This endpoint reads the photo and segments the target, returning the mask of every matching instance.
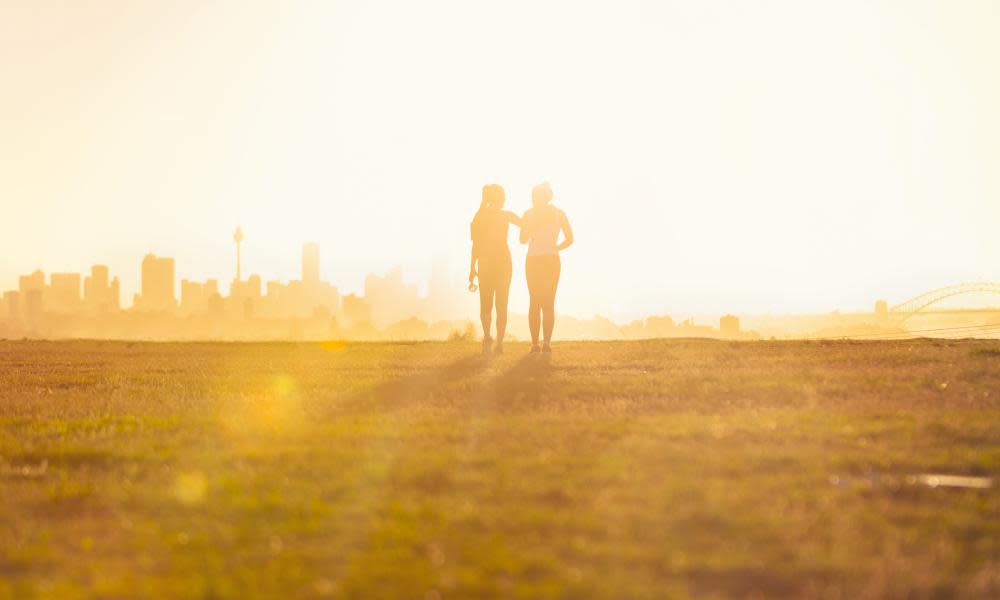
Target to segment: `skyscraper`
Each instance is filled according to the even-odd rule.
[[[91,268],[91,275],[84,279],[84,303],[87,308],[98,313],[119,309],[119,297],[118,278],[109,282],[109,270],[107,266],[94,264]]]
[[[50,277],[50,286],[45,301],[49,308],[57,312],[72,312],[79,309],[81,301],[81,277],[79,273],[52,273]]]
[[[307,243],[303,245],[302,254],[302,281],[308,285],[313,285],[318,284],[320,277],[320,249],[318,244],[314,243]]]
[[[8,318],[11,320],[16,321],[20,320],[22,316],[22,292],[11,290],[13,291],[8,291],[3,294],[6,308],[6,314],[0,316]]]
[[[207,304],[204,292],[204,285],[199,283],[190,281],[186,279],[182,279],[180,283],[180,312],[187,315],[203,312]]]
[[[109,270],[107,266],[101,265],[93,265],[91,268],[91,275],[84,279],[84,301],[89,305],[97,305],[102,303],[104,299],[103,294],[108,287],[109,283]]]
[[[42,292],[45,287],[45,277],[44,272],[40,270],[37,270],[29,275],[21,276],[19,278],[19,291],[23,294],[32,291]]]
[[[120,282],[117,276],[112,279],[110,284],[108,294],[109,308],[113,310],[120,310]]]
[[[740,336],[740,323],[739,318],[733,315],[725,315],[720,318],[720,331],[722,335],[731,338]]]
[[[141,308],[145,310],[170,310],[176,306],[176,300],[174,286],[174,258],[159,258],[152,254],[147,254],[142,263],[141,300]]]
[[[30,326],[36,326],[42,321],[43,313],[43,290],[39,289],[31,289],[24,293],[23,313],[25,319]]]

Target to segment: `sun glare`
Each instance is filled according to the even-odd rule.
[[[504,184],[511,211],[528,209],[530,187],[547,178],[556,190],[555,203],[571,213],[581,240],[566,268],[561,308],[567,314],[628,320],[662,309],[681,315],[854,310],[960,281],[994,278],[1000,243],[987,225],[1000,219],[1000,176],[991,164],[1000,136],[1000,43],[991,28],[1000,9],[990,3],[904,5],[882,2],[807,3],[787,1],[750,6],[738,2],[484,3],[435,1],[416,3],[350,2],[242,7],[235,21],[231,3],[133,3],[130,20],[66,3],[57,20],[23,5],[9,19],[5,67],[17,81],[0,100],[8,122],[0,194],[12,199],[16,219],[5,220],[4,237],[24,258],[0,264],[0,279],[8,283],[41,264],[51,270],[85,270],[91,260],[111,264],[126,299],[139,288],[137,258],[150,251],[176,257],[178,277],[200,280],[232,273],[228,233],[236,222],[248,230],[246,266],[265,279],[291,280],[297,275],[297,248],[310,239],[326,248],[325,276],[346,292],[362,292],[365,276],[401,265],[408,281],[427,281],[434,257],[448,257],[450,281],[462,280],[469,226],[483,183]],[[524,313],[528,296],[515,289],[511,309]],[[76,95],[75,109],[68,112],[50,98]],[[466,296],[460,310],[474,315],[475,304]],[[25,74],[21,58],[32,59],[34,77]]]

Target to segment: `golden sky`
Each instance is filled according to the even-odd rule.
[[[433,255],[448,257],[459,279],[467,262],[468,226],[485,182],[504,184],[511,210],[528,208],[530,186],[546,178],[573,224],[578,243],[565,254],[559,309],[584,316],[598,312],[620,319],[655,313],[765,312],[870,309],[876,297],[899,301],[931,288],[967,280],[1000,280],[1000,3],[991,0],[903,1],[521,1],[191,2],[36,0],[0,3],[0,289],[16,287],[16,275],[32,270],[81,271],[98,261],[121,277],[127,301],[137,286],[141,256],[149,251],[177,258],[178,278],[232,278],[231,232],[238,223],[245,230],[244,269],[267,278],[297,278],[300,243],[317,240],[323,248],[323,276],[348,292],[360,291],[364,273],[401,264],[411,280],[426,278]],[[523,249],[517,248],[512,310],[524,312]]]

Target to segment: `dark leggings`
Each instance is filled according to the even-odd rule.
[[[538,343],[540,325],[543,330],[543,338],[546,345],[550,343],[554,326],[555,318],[554,304],[561,268],[561,262],[558,254],[550,255],[528,256],[526,260],[526,276],[530,295],[529,316],[529,326],[533,345]]]

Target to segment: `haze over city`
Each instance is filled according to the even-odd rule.
[[[1000,279],[1000,170],[1000,42],[995,34],[1000,8],[995,2],[845,3],[631,2],[596,5],[566,2],[278,3],[10,3],[0,17],[0,192],[6,216],[1,223],[0,289],[17,288],[17,277],[33,270],[87,272],[92,263],[105,264],[121,279],[123,299],[139,290],[139,258],[150,252],[176,258],[178,279],[232,278],[231,230],[239,223],[249,232],[243,261],[265,280],[298,278],[300,244],[311,239],[324,247],[323,279],[337,283],[342,293],[361,293],[365,274],[401,266],[408,282],[426,282],[435,257],[448,263],[460,282],[468,252],[468,226],[484,182],[502,183],[512,211],[527,209],[530,186],[551,180],[556,204],[571,212],[579,242],[565,264],[559,312],[626,320],[660,313],[821,312],[870,308],[878,297],[900,302],[927,290],[963,281]],[[515,285],[510,308],[524,312],[527,293]]]

